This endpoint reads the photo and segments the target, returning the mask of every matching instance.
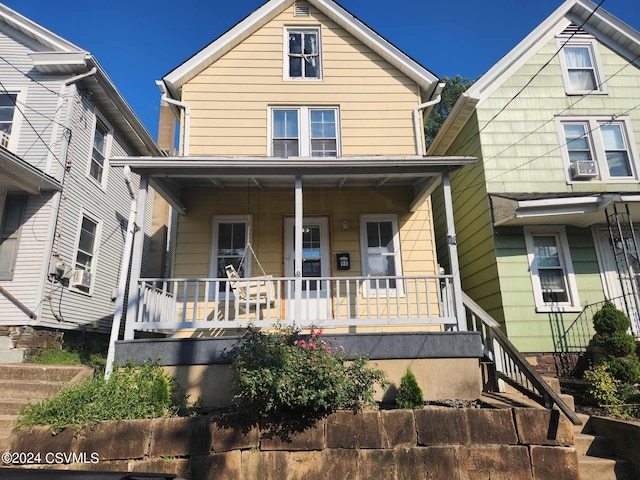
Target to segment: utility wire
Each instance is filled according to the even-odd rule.
[[[538,70],[527,82],[490,120],[480,129],[476,132],[461,145],[457,149],[452,155],[456,155],[459,152],[478,136],[499,116],[503,113],[506,109],[540,74],[562,50],[566,44],[568,44],[578,31],[582,29],[592,17],[605,1],[606,0],[601,0],[599,4],[596,7],[582,23],[577,30],[573,32],[555,52],[547,62],[541,66]]]

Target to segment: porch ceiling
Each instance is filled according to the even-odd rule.
[[[605,210],[615,204],[627,204],[633,224],[640,224],[640,194],[628,193],[603,193],[601,194],[588,194],[568,196],[553,196],[549,194],[510,194],[490,195],[495,226],[559,225],[569,225],[581,228],[606,224],[607,220]]]
[[[42,191],[53,191],[61,189],[61,185],[57,180],[31,165],[26,162],[19,157],[4,148],[0,147],[0,191],[23,191],[35,195]]]
[[[189,156],[185,157],[117,157],[111,160],[111,166],[122,167],[128,164],[135,173],[149,176],[152,184],[175,208],[182,209],[180,198],[182,189],[205,186],[220,189],[236,187],[245,187],[249,184],[260,188],[293,187],[296,177],[302,177],[303,187],[326,187],[331,188],[368,187],[375,188],[383,186],[400,185],[412,186],[417,200],[421,200],[442,172],[450,171],[475,162],[475,157],[426,156],[360,157],[321,158],[233,157]]]

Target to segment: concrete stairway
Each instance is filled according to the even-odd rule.
[[[635,472],[633,466],[629,461],[616,457],[612,446],[607,438],[591,434],[588,415],[578,414],[582,421],[582,425],[574,426],[575,442],[574,446],[578,456],[579,471],[582,480],[637,480],[638,476]],[[507,387],[507,393],[493,394],[488,398],[488,404],[497,399],[511,406],[518,406],[539,408],[543,407],[513,388]],[[575,410],[574,399],[571,395],[561,394],[558,378],[544,377],[547,382],[571,408]]]
[[[81,365],[66,366],[26,364],[0,364],[0,452],[8,451],[10,434],[17,418],[17,414],[20,409],[29,403],[36,403],[52,395],[62,388],[66,386],[78,383],[91,376],[94,372],[91,368]]]
[[[613,449],[608,439],[604,437],[591,434],[588,415],[578,414],[583,421],[583,425],[579,426],[574,426],[575,440],[575,447],[578,457],[581,480],[633,480],[638,478],[634,470],[633,465],[629,461],[616,457]]]

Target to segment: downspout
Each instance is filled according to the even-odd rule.
[[[165,84],[159,80],[155,82],[162,93],[161,101],[177,106],[184,109],[183,141],[182,156],[189,156],[190,121],[190,106],[186,103],[169,97]]]
[[[137,227],[135,222],[137,214],[137,200],[131,184],[131,170],[129,166],[124,166],[123,175],[131,200],[130,214],[128,221],[127,233],[121,266],[120,274],[115,302],[115,307],[105,369],[105,379],[108,380],[111,375],[115,358],[115,343],[118,339],[119,335],[121,322],[123,314],[125,293],[129,271],[134,234]]]
[[[424,130],[420,120],[420,111],[436,104],[441,101],[441,93],[446,85],[445,83],[439,83],[434,91],[434,95],[437,95],[436,98],[416,106],[413,111],[414,129],[415,136],[416,154],[422,156],[425,154],[424,149]]]

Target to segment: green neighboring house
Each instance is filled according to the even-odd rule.
[[[469,155],[478,157],[478,162],[451,174],[451,182],[455,213],[456,239],[447,238],[444,212],[436,212],[439,244],[457,241],[463,290],[499,322],[521,352],[546,353],[576,350],[576,333],[585,327],[581,348],[588,342],[592,313],[606,297],[628,311],[636,337],[640,336],[637,231],[640,221],[640,33],[588,0],[569,0],[562,5],[460,97],[427,153],[431,155]],[[444,203],[435,193],[434,208]],[[438,258],[442,266],[448,266],[448,258]]]

